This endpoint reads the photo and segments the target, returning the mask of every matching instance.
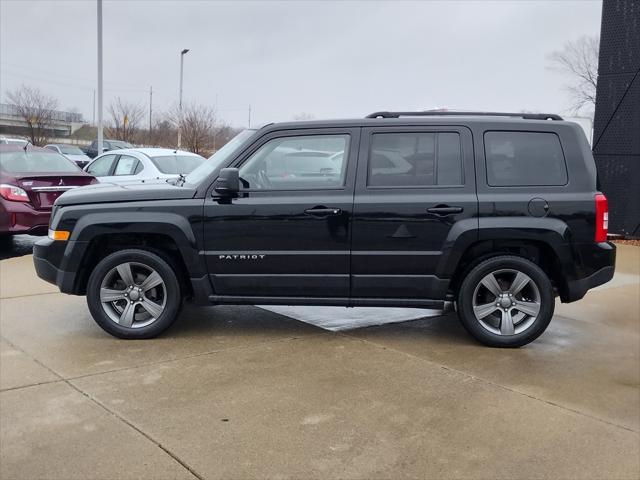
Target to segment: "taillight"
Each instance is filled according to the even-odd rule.
[[[608,228],[608,202],[606,196],[600,192],[595,195],[595,233],[594,238],[595,242],[604,242],[607,240]]]
[[[27,193],[21,188],[14,185],[6,184],[0,184],[0,196],[6,200],[24,202],[28,202],[29,200]]]

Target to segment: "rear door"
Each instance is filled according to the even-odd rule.
[[[359,158],[353,221],[352,262],[352,278],[351,295],[355,298],[373,298],[442,299],[449,281],[438,276],[438,265],[451,249],[458,230],[471,229],[477,232],[478,208],[474,170],[472,135],[467,128],[457,126],[363,128]]]
[[[117,156],[108,174],[101,178],[100,179],[101,182],[109,183],[109,182],[121,184],[126,183],[138,183],[142,178],[141,174],[143,165],[141,161],[132,155],[123,154]]]

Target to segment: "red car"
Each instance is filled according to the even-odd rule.
[[[74,163],[58,153],[29,145],[25,148],[13,145],[0,145],[0,236],[18,234],[46,235],[53,203],[65,191],[97,182],[95,178],[82,171]]]

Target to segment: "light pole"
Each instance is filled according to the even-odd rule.
[[[97,0],[97,21],[98,65],[98,103],[97,108],[98,112],[97,139],[97,151],[98,155],[103,154],[103,82],[102,47],[102,0]]]
[[[189,49],[182,49],[180,57],[180,77],[179,100],[179,113],[178,136],[178,148],[182,147],[181,146],[181,138],[182,118],[183,120],[182,111],[182,103],[183,81],[183,71],[184,55],[189,52]]]

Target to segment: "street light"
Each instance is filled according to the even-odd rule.
[[[178,148],[182,147],[181,146],[181,136],[182,118],[183,120],[182,113],[182,103],[183,81],[183,71],[184,55],[189,52],[189,49],[182,49],[180,56],[180,77],[179,100],[179,114],[178,137]]]

